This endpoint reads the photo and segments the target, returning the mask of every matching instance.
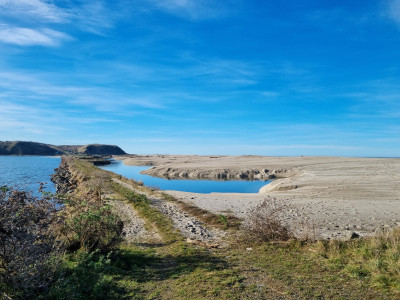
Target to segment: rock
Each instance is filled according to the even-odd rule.
[[[359,234],[355,232],[349,231],[346,235],[346,239],[349,240],[360,238],[360,235]]]
[[[67,194],[69,193],[76,188],[77,183],[76,180],[74,180],[72,175],[69,170],[67,163],[63,160],[62,161],[59,167],[55,169],[55,173],[52,175],[51,180],[55,185],[57,193],[58,194]]]

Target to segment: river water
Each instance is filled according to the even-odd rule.
[[[54,172],[54,169],[59,166],[61,159],[58,157],[34,156],[0,156],[0,187],[4,185],[12,186],[22,190],[27,190],[35,193],[38,189],[40,185],[40,182],[46,183],[45,187],[45,191],[55,193],[55,188],[53,184],[50,180],[51,176]]]
[[[257,193],[259,189],[271,181],[261,180],[213,180],[191,179],[165,179],[142,174],[140,172],[149,168],[148,166],[129,166],[125,165],[120,161],[115,161],[110,165],[100,167],[103,169],[108,170],[134,180],[143,182],[146,186],[155,187],[165,190],[173,190],[189,192],[202,193],[220,192],[225,193]],[[59,166],[61,159],[58,157],[34,156],[0,156],[0,187],[4,185],[13,186],[19,189],[27,190],[35,193],[38,189],[41,182],[46,183],[45,187],[45,191],[55,193],[55,188],[53,184],[50,180],[55,168]]]
[[[146,186],[155,187],[165,190],[173,190],[198,193],[210,193],[214,192],[227,193],[258,193],[259,189],[269,183],[271,181],[265,180],[214,180],[192,179],[167,179],[149,176],[150,175],[141,174],[140,172],[149,168],[148,166],[129,166],[125,165],[120,161],[113,161],[111,165],[103,166],[101,168],[134,180],[137,181],[142,181]]]

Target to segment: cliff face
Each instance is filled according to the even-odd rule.
[[[49,156],[69,154],[77,154],[100,155],[122,155],[126,154],[120,147],[113,145],[90,144],[85,146],[79,145],[69,145],[57,146],[53,145],[34,142],[16,141],[9,141],[1,142],[0,140],[0,155],[38,155]]]

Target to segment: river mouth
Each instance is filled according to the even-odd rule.
[[[271,182],[270,180],[220,180],[198,179],[171,179],[155,177],[148,175],[139,173],[150,168],[149,166],[130,166],[124,165],[122,161],[113,161],[110,165],[99,167],[102,169],[107,170],[131,179],[141,182],[145,185],[151,187],[158,188],[162,190],[172,190],[197,193],[204,193],[206,194],[215,192],[218,193],[258,193],[260,188]]]

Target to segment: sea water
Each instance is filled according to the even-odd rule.
[[[59,166],[61,158],[57,157],[37,156],[0,156],[0,187],[5,185],[16,188],[20,190],[26,190],[30,192],[36,193],[41,183],[44,183],[45,191],[55,193],[55,186],[50,180],[55,168]]]

